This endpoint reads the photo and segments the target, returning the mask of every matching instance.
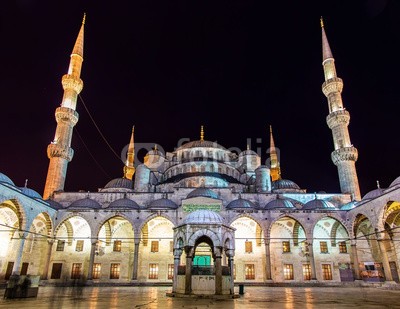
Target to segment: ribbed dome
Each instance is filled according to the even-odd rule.
[[[264,208],[264,209],[269,210],[274,209],[295,208],[294,204],[289,200],[285,199],[278,198],[278,199],[273,200],[266,204]]]
[[[273,181],[272,184],[272,190],[289,189],[300,190],[300,188],[297,184],[290,180],[284,179],[278,179],[280,180]]]
[[[49,206],[54,209],[57,210],[65,208],[59,203],[53,200],[49,199],[50,200],[45,200],[45,202],[49,203]]]
[[[393,187],[400,184],[400,176],[398,177],[391,183],[389,187]]]
[[[117,178],[110,181],[106,184],[104,188],[107,189],[115,188],[116,189],[133,189],[133,181],[129,179],[125,178]]]
[[[102,208],[100,204],[94,200],[89,198],[85,198],[83,199],[82,199],[75,201],[69,206],[67,208],[71,210],[72,209],[82,209],[86,208],[91,209],[98,209]]]
[[[25,187],[21,187],[19,188],[22,192],[22,193],[32,198],[37,198],[42,199],[42,196],[37,192],[32,189]]]
[[[2,173],[0,173],[0,182],[8,183],[9,184],[15,186],[15,185],[11,179],[9,177]]]
[[[108,207],[109,208],[128,209],[139,209],[140,207],[135,201],[125,198],[124,198],[113,201]]]
[[[187,198],[202,197],[206,197],[214,199],[218,199],[218,194],[213,191],[207,188],[205,188],[201,187],[194,190],[187,195]]]
[[[219,214],[215,212],[210,210],[206,210],[202,209],[203,210],[197,210],[191,213],[185,218],[184,223],[189,224],[221,224],[223,223],[223,219]]]
[[[254,203],[246,199],[239,198],[230,202],[226,207],[226,209],[256,209],[257,207]]]
[[[159,209],[177,209],[178,207],[178,205],[171,200],[166,198],[162,198],[152,201],[148,206],[148,208]]]
[[[331,202],[323,200],[317,199],[315,199],[308,202],[304,205],[302,209],[304,210],[308,210],[325,209],[336,209],[334,205]]]
[[[176,150],[179,150],[191,148],[202,147],[212,148],[216,148],[225,150],[226,148],[220,145],[215,142],[208,141],[204,140],[198,140],[190,142],[189,142],[183,145]]]
[[[376,188],[378,189],[375,189],[367,193],[362,199],[363,200],[373,199],[383,194],[384,190],[385,189],[380,188]]]
[[[255,151],[251,150],[246,150],[242,152],[239,155],[239,157],[244,156],[257,156],[257,153]]]

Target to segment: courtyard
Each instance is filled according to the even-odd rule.
[[[380,288],[330,287],[245,287],[245,293],[239,299],[220,300],[200,298],[171,298],[166,296],[166,292],[170,291],[171,287],[45,287],[40,287],[38,297],[26,299],[0,299],[0,308],[33,308],[37,309],[48,308],[86,308],[90,309],[105,308],[138,308],[142,309],[153,308],[183,308],[187,309],[216,308],[220,309],[229,308],[244,308],[248,309],[263,308],[304,308],[308,309],[319,308],[355,308],[360,307],[364,309],[371,308],[400,308],[400,290],[388,290]],[[0,289],[0,293],[4,293],[4,289]],[[235,287],[235,293],[239,288]]]

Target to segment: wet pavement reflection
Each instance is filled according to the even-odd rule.
[[[304,308],[308,309],[321,308],[353,308],[362,307],[362,309],[371,308],[400,308],[400,290],[384,290],[380,288],[361,288],[345,287],[341,288],[323,287],[314,287],[310,288],[302,287],[245,287],[245,293],[240,299],[218,300],[199,298],[171,298],[166,296],[166,292],[170,291],[171,287],[39,287],[39,294],[37,298],[11,300],[5,299],[0,299],[0,308],[31,308],[35,309],[50,308],[87,308],[91,309],[106,308],[136,308],[140,309],[155,308],[182,308],[187,309],[216,308],[220,309],[231,308],[244,308],[248,309],[259,308],[280,308],[291,309]],[[4,290],[0,290],[0,293],[4,294]]]

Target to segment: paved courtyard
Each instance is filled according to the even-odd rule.
[[[246,287],[244,295],[240,299],[223,300],[176,298],[165,297],[165,292],[170,291],[170,287],[88,287],[82,288],[40,287],[38,298],[12,300],[0,299],[0,308],[30,308],[34,309],[49,308],[86,308],[90,309],[105,308],[136,308],[140,309],[153,308],[182,308],[189,309],[216,308],[220,309],[229,308],[244,308],[248,309],[259,308],[304,308],[308,309],[319,308],[400,308],[400,290],[385,290],[378,288],[339,288],[317,287],[308,288],[298,287],[291,288],[279,287]],[[0,290],[0,293],[4,294],[4,290]]]

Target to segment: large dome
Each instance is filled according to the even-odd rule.
[[[256,209],[257,207],[254,203],[246,199],[239,198],[230,202],[226,207],[226,209]]]
[[[302,209],[305,210],[310,210],[323,209],[327,209],[332,210],[336,209],[334,205],[331,202],[319,199],[315,199],[308,202],[304,205]]]
[[[117,178],[110,181],[105,185],[104,189],[133,189],[133,184],[132,180],[125,178]]]
[[[42,199],[42,196],[37,192],[32,189],[25,187],[21,187],[18,189],[20,189],[22,193],[32,198],[35,198]]]
[[[193,141],[186,143],[177,149],[177,151],[179,150],[191,148],[203,147],[210,148],[214,148],[226,150],[226,148],[222,146],[215,142],[203,140],[195,140],[197,141]]]
[[[71,205],[67,207],[70,210],[75,210],[75,209],[79,210],[87,208],[88,209],[98,209],[102,208],[100,204],[96,201],[92,199],[88,198],[84,198],[84,199],[77,200],[72,203],[71,204]]]
[[[362,200],[366,200],[373,199],[383,194],[384,190],[385,189],[380,188],[376,188],[378,189],[375,189],[367,193],[362,199]]]
[[[400,184],[400,176],[398,177],[391,183],[389,187],[393,187]]]
[[[136,202],[127,198],[123,198],[114,201],[108,206],[108,210],[109,208],[120,209],[139,209],[140,207]]]
[[[218,194],[213,191],[207,188],[205,188],[201,187],[194,190],[187,195],[187,198],[202,197],[206,197],[214,199],[218,199]]]
[[[273,181],[272,184],[272,190],[301,190],[299,186],[297,184],[290,180],[284,179],[278,179],[280,180]]]
[[[15,185],[11,179],[9,177],[2,173],[0,173],[0,182],[2,182],[15,186]]]
[[[185,218],[184,223],[189,224],[221,224],[223,223],[223,219],[219,214],[215,212],[210,210],[206,210],[202,209],[203,210],[197,210],[191,213]]]
[[[178,205],[171,200],[166,198],[162,198],[152,201],[148,206],[148,208],[157,209],[177,209],[178,207]]]

